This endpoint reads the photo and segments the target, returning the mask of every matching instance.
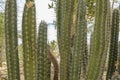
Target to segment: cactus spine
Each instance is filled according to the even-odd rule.
[[[69,80],[70,74],[70,72],[71,68],[70,70],[71,65],[70,67],[71,63],[70,65],[71,50],[70,37],[71,23],[72,15],[70,14],[74,13],[71,11],[73,10],[72,3],[73,5],[73,0],[65,0],[67,1],[62,0],[58,0],[57,3],[57,28],[58,32],[57,36],[58,38],[58,42],[60,54],[60,80]]]
[[[51,63],[48,59],[47,44],[47,26],[46,22],[42,21],[41,22],[39,27],[38,40],[37,44],[38,43],[37,49],[38,47],[37,54],[37,80],[50,80],[50,65]]]
[[[106,25],[107,11],[108,7],[107,9],[108,1],[102,0],[96,0],[96,12],[95,21],[95,25],[93,35],[92,41],[93,39],[92,43],[92,47],[90,48],[93,48],[90,54],[91,55],[89,61],[88,66],[87,79],[85,80],[97,80],[98,79],[100,75],[99,76],[101,67],[103,65],[102,62],[103,64],[102,58],[103,60],[103,55],[107,54],[105,52],[104,54],[105,46],[105,35],[106,35],[105,31]]]
[[[37,71],[36,66],[36,51],[37,53],[36,48],[36,18],[35,13],[36,15],[35,9],[35,5],[34,0],[26,0],[26,4],[25,5],[23,14],[22,27],[22,36],[23,42],[22,40],[23,44],[23,53],[24,61],[23,59],[24,63],[24,76],[25,80],[36,80],[36,69]]]
[[[7,61],[8,75],[8,80],[20,80],[19,66],[18,51],[18,45],[17,30],[17,9],[16,0],[6,0],[5,13],[5,37],[6,41],[5,39],[6,47],[6,57]]]
[[[109,56],[109,61],[108,66],[109,64],[107,75],[106,80],[111,79],[113,72],[115,72],[115,68],[116,68],[115,64],[117,64],[117,60],[118,50],[118,42],[119,28],[119,10],[115,9],[114,8],[112,18],[112,22],[111,35],[110,47]]]

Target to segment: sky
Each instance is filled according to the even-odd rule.
[[[37,25],[37,28],[41,20],[44,20],[48,23],[52,23],[55,19],[55,15],[56,17],[54,10],[55,9],[48,9],[48,4],[52,2],[49,0],[35,0],[36,8],[36,13],[37,23],[36,21]],[[18,14],[18,31],[22,32],[21,31],[21,28],[22,16],[25,3],[25,0],[17,0],[17,4],[18,8],[17,6]],[[49,39],[52,40],[56,39],[55,35],[56,37],[56,30],[51,27],[48,27],[51,29],[48,29],[48,33],[50,34]],[[118,4],[114,4],[114,8],[118,7],[118,5],[120,4],[120,0],[117,1],[119,1],[119,4]],[[1,1],[6,1],[4,0],[0,0]],[[112,0],[111,1],[112,3]]]
[[[55,19],[55,13],[53,9],[48,9],[48,4],[51,3],[51,0],[35,0],[36,8],[36,13],[37,23],[37,27],[42,19],[43,20],[44,20],[48,23],[52,23]],[[21,26],[21,22],[23,11],[24,6],[25,2],[25,0],[17,0],[17,4],[18,8],[17,6],[18,12],[18,26],[20,27]],[[119,4],[114,4],[114,8],[118,7]],[[0,0],[0,2],[2,1],[6,1],[4,0]],[[119,2],[120,4],[120,0],[118,0]],[[110,1],[112,2],[113,0]],[[1,3],[0,5],[1,7]]]
[[[55,15],[56,17],[54,10],[55,9],[48,9],[48,4],[52,2],[49,0],[35,0],[36,10],[36,18],[37,22],[36,20],[37,25],[37,29],[39,25],[41,20],[44,20],[48,23],[53,23],[54,20],[55,22]],[[17,0],[17,2],[18,8],[17,6],[18,14],[18,32],[21,33],[21,27],[22,23],[21,25],[22,19],[23,11],[25,3],[25,0]],[[51,41],[56,40],[57,33],[54,27],[52,26],[54,25],[49,25],[48,30],[48,41]],[[19,39],[19,44],[21,44],[21,39]]]
[[[54,9],[48,9],[48,3],[52,3],[51,2],[50,0],[36,0],[36,6],[37,18],[39,18],[41,21],[42,19],[48,22],[53,22],[51,21],[55,20],[55,16]]]
[[[42,20],[44,20],[48,22],[53,22],[51,21],[55,20],[55,14],[53,9],[48,9],[48,3],[52,3],[51,2],[50,0],[35,0],[36,7],[37,19],[39,19],[39,21]],[[18,12],[18,16],[21,17],[22,15],[23,7],[24,9],[25,0],[16,0],[17,2],[17,4],[18,8],[17,6]],[[0,0],[0,11],[4,11],[4,6],[5,0]]]
[[[41,20],[44,20],[48,23],[52,23],[55,19],[55,14],[54,9],[48,9],[48,4],[52,2],[49,0],[35,0],[36,10],[36,15],[37,23],[36,21],[37,25],[38,26]],[[25,0],[17,0],[18,6],[18,25],[19,29],[17,30],[21,29],[20,25],[21,27],[21,22],[22,18],[23,10],[25,2]]]
[[[54,19],[55,21],[55,14],[53,9],[48,9],[48,3],[51,3],[51,0],[35,0],[36,8],[37,20],[38,24],[41,20],[44,20],[48,22],[49,23],[51,23]],[[18,7],[18,15],[19,17],[22,16],[22,12],[25,2],[25,0],[17,0],[18,5],[17,3]],[[6,0],[0,0],[0,10],[1,10],[1,7],[2,3],[1,2],[4,2]],[[119,2],[118,1],[119,4],[114,4],[114,8],[116,8],[120,3],[120,0],[118,0]],[[114,0],[110,0],[111,2]]]

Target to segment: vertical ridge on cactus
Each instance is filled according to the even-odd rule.
[[[1,21],[0,26],[1,24],[0,29],[0,67],[2,67],[2,61],[3,57],[2,59],[3,54],[2,54],[4,50],[4,46],[3,48],[4,42],[4,34],[5,36],[4,32],[5,34],[4,25],[4,20],[3,22],[4,14],[2,13],[0,13],[0,23]]]
[[[36,80],[36,69],[37,71],[36,66],[36,51],[37,53],[36,48],[36,18],[35,13],[36,15],[35,8],[34,0],[26,0],[26,4],[25,5],[23,14],[22,27],[22,37],[23,41],[22,39],[23,45],[23,53],[24,61],[23,59],[24,63],[24,76],[25,80]]]
[[[38,36],[36,33],[36,17],[35,0],[26,0],[26,2],[24,8],[22,20],[22,34],[23,56],[24,79],[25,80],[52,80],[50,79],[57,80],[102,80],[103,78],[103,73],[107,72],[106,79],[106,80],[110,80],[113,78],[117,78],[118,74],[119,72],[120,74],[120,48],[120,42],[118,42],[119,34],[119,10],[117,9],[111,9],[110,0],[96,0],[91,2],[90,0],[56,0],[52,2],[58,2],[57,3],[56,7],[57,29],[57,33],[58,45],[60,56],[60,69],[59,71],[59,66],[57,61],[50,49],[50,47],[47,43],[47,29],[48,25],[45,21],[41,21],[38,31]],[[20,72],[19,65],[18,46],[17,25],[17,7],[16,0],[6,0],[5,7],[5,41],[6,57],[8,76],[8,80],[20,80],[21,73]],[[93,3],[96,8],[94,29],[92,33],[91,32],[90,48],[88,52],[87,37],[87,22],[86,17],[90,14],[94,17],[94,13],[89,13],[91,9],[91,4],[93,8]],[[51,62],[53,65],[53,67],[51,67]],[[108,68],[107,71],[103,69]],[[88,11],[88,14],[86,14],[86,11]],[[109,64],[106,66],[107,62]],[[89,18],[88,16],[88,20],[90,20]],[[60,70],[60,74],[59,76],[59,72]],[[53,71],[55,72],[50,72]],[[114,75],[115,72],[115,77]],[[52,4],[53,7],[53,3]]]
[[[16,0],[6,0],[5,11],[5,36],[6,50],[7,67],[8,71],[8,80],[20,80],[19,63],[18,54],[18,44],[17,29],[17,10],[16,6],[17,8]]]
[[[118,42],[119,28],[119,10],[115,9],[113,10],[112,21],[111,34],[110,48],[109,55],[108,69],[106,79],[108,79],[106,80],[111,79],[112,76],[115,71],[116,67],[115,65],[117,62],[118,48]]]

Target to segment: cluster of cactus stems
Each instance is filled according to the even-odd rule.
[[[58,73],[59,69],[57,61],[50,51],[50,48],[48,48],[47,41],[47,26],[46,22],[42,21],[41,22],[40,27],[39,25],[39,30],[38,37],[36,35],[36,14],[34,0],[26,0],[26,1],[23,14],[22,25],[22,34],[23,52],[24,72],[24,76],[25,80],[50,80],[51,66],[51,62],[53,63],[54,67],[54,80],[58,80]],[[18,45],[17,28],[17,17],[16,0],[6,0],[5,15],[5,29],[6,47],[6,56],[7,60],[8,74],[8,80],[20,80],[19,64],[18,53]],[[37,37],[37,39],[35,38]]]
[[[23,50],[23,55],[24,61],[23,59],[24,63],[24,76],[25,80],[36,80],[36,69],[37,71],[36,66],[36,55],[37,51],[36,46],[36,16],[35,7],[34,0],[26,0],[26,1],[23,14],[22,27],[22,34]]]
[[[108,0],[96,0],[96,7],[95,24],[90,43],[90,49],[89,53],[90,57],[88,59],[87,37],[87,31],[86,10],[86,5],[84,1],[85,0],[57,0],[57,33],[58,43],[60,55],[60,80],[101,80],[102,75],[104,70],[103,69],[105,65],[107,54],[109,51],[108,69],[106,79],[107,80],[111,79],[116,67],[117,57],[119,62],[118,51],[118,45],[119,23],[119,11],[116,9],[113,10],[112,19],[112,27],[111,24],[111,16],[110,1]],[[51,63],[53,64],[54,68],[54,76],[53,80],[58,80],[59,68],[57,61],[53,55],[52,54],[50,48],[47,44],[47,24],[45,21],[41,21],[40,25],[39,26],[38,35],[36,35],[36,13],[34,0],[26,0],[26,2],[24,8],[22,23],[22,34],[23,52],[24,72],[24,76],[25,80],[51,80]],[[20,80],[19,64],[18,51],[18,47],[17,26],[17,9],[16,0],[6,0],[5,13],[5,24],[6,54],[8,73],[8,80]],[[120,74],[120,68],[118,65],[118,71]]]
[[[39,28],[37,45],[38,45],[37,48],[37,80],[50,80],[50,67],[51,63],[48,58],[47,45],[47,24],[43,21],[41,21]]]
[[[87,62],[87,32],[86,33],[87,28],[85,16],[86,12],[85,4],[83,0],[80,1],[78,0],[73,1],[69,0],[71,1],[66,1],[58,0],[57,5],[57,27],[58,33],[57,38],[58,36],[58,41],[60,56],[60,80],[79,80],[80,78],[80,73],[82,72],[83,75],[81,76],[85,76],[86,72]],[[73,12],[75,1],[76,2],[77,2],[76,4],[77,8],[75,13],[76,17],[75,24],[75,32],[74,34],[70,32],[72,23],[71,20],[74,18],[70,15],[74,14],[71,12]],[[71,40],[70,42],[71,38],[71,34],[73,34],[74,38],[73,43],[73,50],[70,46]],[[83,66],[85,67],[82,67]]]
[[[8,80],[20,80],[19,66],[18,51],[18,45],[17,30],[17,9],[16,0],[6,0],[5,13],[5,36],[6,42],[5,40],[6,46],[6,56],[7,62],[8,76]]]
[[[115,71],[117,62],[118,50],[118,41],[119,27],[119,10],[115,9],[113,11],[112,17],[112,21],[111,34],[110,47],[109,56],[108,69],[107,73],[106,80],[111,79],[112,76]]]
[[[104,66],[103,63],[104,63],[104,59],[103,61],[104,57],[102,57],[106,54],[105,51],[106,44],[105,43],[106,39],[105,38],[106,33],[105,30],[107,26],[106,25],[107,14],[109,2],[104,0],[96,0],[96,9],[95,24],[92,38],[92,42],[91,46],[92,45],[91,49],[90,58],[88,63],[88,67],[87,78],[86,80],[99,80],[99,76],[101,76],[100,71],[102,66]]]

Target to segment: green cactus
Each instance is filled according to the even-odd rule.
[[[63,80],[69,79],[70,80],[78,80],[80,79],[80,73],[82,72],[83,76],[82,74],[81,76],[85,78],[86,73],[87,61],[87,30],[86,20],[85,17],[86,13],[85,4],[83,0],[81,1],[76,0],[74,1],[66,1],[58,0],[57,5],[57,27],[58,33],[57,38],[58,36],[58,42],[60,54],[61,59],[60,66],[60,79]],[[75,25],[75,33],[71,33],[71,27],[72,27],[73,22],[71,22],[73,18],[72,15],[73,15],[73,11],[76,16]],[[74,36],[73,42],[72,49],[71,46],[71,34]],[[74,8],[75,6],[75,10],[73,10]],[[70,66],[67,66],[68,65]]]
[[[119,63],[118,67],[118,71],[120,75],[120,40],[118,43],[118,65]]]
[[[119,28],[119,10],[115,9],[114,8],[112,18],[112,22],[111,35],[110,48],[109,55],[109,59],[108,68],[106,80],[111,79],[112,76],[115,71],[116,67],[115,64],[117,64],[118,48],[118,42]]]
[[[5,11],[5,36],[6,50],[7,67],[8,71],[8,80],[20,80],[19,63],[18,54],[18,44],[17,29],[17,10],[16,6],[17,8],[16,0],[6,0]]]
[[[50,80],[50,67],[51,63],[48,58],[47,45],[47,26],[46,22],[42,21],[41,22],[39,28],[38,38],[38,42],[36,43],[38,43],[37,50],[38,48],[37,53],[37,80]]]
[[[23,45],[23,53],[24,61],[23,59],[24,63],[24,76],[25,80],[36,80],[36,69],[37,71],[36,66],[36,55],[37,51],[36,46],[36,16],[35,16],[36,14],[35,9],[35,5],[34,0],[26,0],[26,1],[23,14],[22,27],[22,37],[23,41],[22,39]]]
[[[105,46],[104,55],[103,53],[101,63],[102,65],[100,67],[99,73],[100,77],[99,75],[98,79],[102,79],[103,74],[104,70],[104,68],[107,63],[106,61],[109,61],[107,60],[108,58],[107,59],[109,51],[110,43],[111,29],[111,12],[110,1],[108,0],[107,1],[108,5],[107,3],[107,12],[106,17],[107,15],[106,19],[106,23],[105,27],[106,25],[105,30]]]
[[[73,68],[72,68],[73,70],[71,80],[79,80],[80,78],[85,79],[86,75],[87,60],[87,55],[88,57],[87,50],[88,52],[87,47],[87,22],[85,17],[86,13],[86,9],[85,4],[83,0],[78,0],[77,9],[76,20],[75,35],[74,43],[73,48],[74,46],[72,57],[73,61],[72,59],[72,64]]]
[[[2,24],[4,24],[3,20],[4,14],[2,13],[0,13],[0,26],[1,24],[0,29],[0,67],[2,67],[2,57],[4,49],[3,45],[4,47],[4,38],[5,40],[4,35],[4,25]]]
[[[109,1],[103,0],[96,0],[96,9],[95,24],[94,30],[93,32],[92,45],[91,49],[92,47],[91,51],[92,50],[90,54],[90,57],[88,65],[87,79],[85,80],[99,80],[99,76],[101,76],[100,73],[101,73],[100,70],[103,65],[104,67],[104,60],[102,60],[106,58],[102,56],[108,53],[103,52],[105,51],[105,44],[106,46],[105,41],[106,41],[105,37],[106,33],[105,30],[107,26],[106,27],[106,23],[107,13],[108,7],[107,7],[109,3],[107,2]]]
[[[88,45],[87,45],[87,19],[86,19],[86,4],[85,4],[84,0],[81,0],[81,1],[79,0],[79,4],[78,5],[79,5],[79,7],[78,10],[80,10],[80,13],[78,13],[79,14],[79,17],[78,18],[80,18],[80,22],[78,22],[78,25],[80,25],[80,26],[76,26],[76,29],[77,29],[77,27],[79,28],[79,30],[78,33],[82,34],[81,37],[80,36],[77,37],[82,38],[83,40],[81,40],[82,45],[81,46],[83,48],[81,50],[83,52],[81,54],[82,54],[82,58],[81,58],[82,63],[81,63],[82,65],[81,65],[81,77],[82,79],[86,79],[87,66],[88,66]],[[80,31],[80,28],[79,28],[81,26],[81,28],[83,30],[83,33],[79,32]],[[77,30],[76,30],[76,34],[77,34]],[[81,18],[80,16],[82,16]],[[82,5],[80,6],[80,5]],[[82,7],[83,7],[83,8]],[[80,23],[81,22],[81,23]],[[83,42],[83,43],[82,43]]]
[[[58,38],[58,42],[60,54],[60,80],[69,80],[70,72],[71,68],[70,70],[71,64],[70,65],[71,58],[70,60],[71,56],[71,48],[70,44],[71,46],[70,42],[71,40],[70,36],[71,30],[70,32],[71,28],[72,15],[73,11],[72,12],[73,8],[73,0],[65,0],[67,1],[62,0],[58,0],[57,3],[57,28],[58,32],[57,36]]]

